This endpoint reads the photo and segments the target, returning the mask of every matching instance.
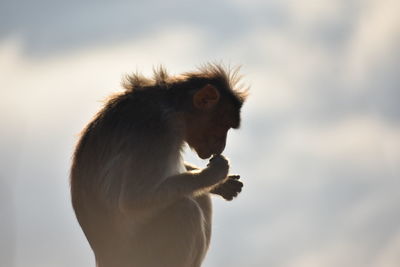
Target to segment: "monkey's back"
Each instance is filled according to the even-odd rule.
[[[83,131],[75,150],[71,172],[71,184],[73,192],[75,183],[79,183],[88,192],[95,190],[104,191],[112,200],[112,194],[121,190],[114,184],[119,184],[121,178],[125,177],[127,170],[133,170],[139,174],[143,172],[148,176],[154,172],[150,166],[144,166],[143,162],[153,162],[155,167],[158,163],[157,158],[173,153],[178,144],[173,142],[179,138],[170,138],[177,134],[175,125],[170,125],[168,118],[172,112],[166,112],[167,101],[162,90],[152,89],[142,90],[117,95],[110,99],[104,107],[87,126]]]
[[[174,113],[168,106],[168,99],[159,91],[155,90],[140,91],[118,95],[108,101],[104,108],[100,111],[84,130],[75,150],[71,172],[71,192],[73,206],[78,220],[96,256],[116,253],[110,258],[140,258],[140,247],[134,245],[135,240],[140,242],[144,238],[149,242],[155,243],[156,239],[167,240],[173,236],[169,226],[177,223],[176,219],[185,216],[167,209],[179,210],[175,206],[165,209],[174,216],[158,215],[152,220],[142,225],[140,233],[134,237],[130,235],[137,230],[134,221],[126,219],[119,211],[119,201],[127,194],[134,196],[152,188],[165,177],[182,171],[182,164],[179,151],[181,146],[180,125],[172,124]],[[192,200],[188,199],[179,204],[189,203],[189,208],[195,210],[202,217],[201,209],[194,204]],[[148,234],[145,238],[142,232],[151,232],[151,228],[160,232],[157,237]],[[156,222],[158,216],[163,217],[163,223]],[[110,266],[118,266],[118,262],[113,262]],[[159,94],[156,98],[152,94]],[[161,233],[168,236],[162,237]],[[133,247],[138,252],[133,252]]]

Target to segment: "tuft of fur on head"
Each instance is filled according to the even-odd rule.
[[[147,78],[142,75],[141,73],[136,72],[130,75],[125,75],[123,79],[121,84],[123,88],[124,88],[128,91],[133,91],[137,89],[143,88],[148,86],[152,86],[154,84],[153,80]]]
[[[189,72],[182,75],[187,79],[185,80],[196,82],[207,81],[211,84],[215,85],[220,88],[226,89],[231,94],[242,104],[246,99],[248,95],[249,87],[245,87],[243,84],[239,84],[243,76],[239,74],[240,68],[242,67],[238,66],[233,68],[224,66],[220,64],[212,63],[206,63],[208,64],[201,65],[196,72]]]
[[[149,87],[160,86],[158,87],[169,88],[177,84],[186,84],[191,88],[196,87],[200,88],[208,83],[216,86],[221,89],[226,90],[227,93],[233,95],[237,100],[240,105],[245,101],[248,95],[248,88],[239,83],[242,77],[239,73],[240,67],[231,68],[222,66],[223,65],[212,63],[208,63],[199,67],[197,71],[192,72],[188,72],[178,76],[169,76],[165,68],[161,66],[153,69],[153,78],[151,79],[145,77],[141,74],[137,72],[133,74],[125,76],[122,82],[122,86],[128,91],[140,90]]]
[[[171,80],[166,70],[163,66],[159,65],[157,68],[153,68],[153,78],[151,79],[147,78],[140,73],[136,72],[130,75],[125,75],[125,76],[122,81],[122,86],[128,91],[140,90],[146,87],[152,87],[157,86],[164,87],[168,87],[171,82]]]
[[[165,68],[161,65],[157,68],[153,68],[153,80],[155,85],[158,86],[164,86],[162,87],[168,86],[169,78],[169,76]]]

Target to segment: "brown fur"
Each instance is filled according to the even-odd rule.
[[[237,73],[229,74],[218,65],[208,65],[195,72],[187,73],[177,77],[170,77],[162,67],[156,71],[153,79],[148,79],[138,74],[126,77],[124,84],[126,91],[109,99],[105,106],[88,125],[84,130],[75,150],[71,172],[71,190],[73,206],[80,224],[95,254],[97,265],[101,267],[168,267],[200,266],[209,245],[211,232],[211,204],[208,192],[221,195],[229,201],[240,192],[242,185],[237,176],[227,176],[229,168],[227,160],[222,156],[214,156],[208,167],[202,170],[186,165],[187,171],[178,169],[181,162],[181,150],[185,141],[201,155],[208,157],[212,154],[219,154],[224,150],[227,130],[239,127],[240,119],[240,109],[245,98],[245,92],[234,88],[239,79]],[[206,111],[200,110],[193,106],[193,95],[207,85],[216,88],[221,96],[214,108]]]

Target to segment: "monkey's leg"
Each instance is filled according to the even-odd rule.
[[[207,204],[207,197],[201,197],[199,202],[191,197],[184,197],[166,208],[151,220],[144,225],[139,233],[133,237],[135,246],[131,251],[131,257],[132,267],[199,267],[206,252],[206,235],[204,232],[204,218],[210,218],[211,214],[204,214]]]
[[[210,241],[212,229],[212,205],[211,198],[209,194],[206,193],[196,197],[195,199],[202,210],[203,211],[204,219],[204,227],[206,239],[206,249],[208,249]]]
[[[202,215],[201,228],[200,230],[203,232],[204,240],[204,249],[202,253],[201,252],[197,253],[193,263],[193,267],[200,267],[202,262],[203,261],[209,247],[211,237],[212,227],[212,204],[210,195],[208,193],[204,193],[204,194],[198,196],[194,198],[198,205],[202,211],[203,217]]]

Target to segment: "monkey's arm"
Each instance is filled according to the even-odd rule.
[[[198,167],[186,162],[185,161],[184,165],[187,171],[191,171],[200,169]]]
[[[207,169],[201,170],[195,170],[168,177],[163,183],[158,186],[156,195],[160,196],[162,198],[166,201],[170,200],[173,201],[184,196],[199,194],[203,192],[208,192],[226,179],[222,179],[218,181],[213,177],[215,174],[211,172]]]
[[[141,188],[141,192],[140,192],[125,191],[124,197],[120,200],[120,207],[124,212],[149,210],[150,207],[161,208],[166,206],[186,196],[196,195],[208,192],[213,188],[228,179],[229,163],[223,156],[219,155],[210,160],[210,162],[206,168],[201,170],[194,170],[171,176],[161,179],[161,182],[149,188],[145,189]]]
[[[229,201],[233,199],[235,197],[241,192],[243,186],[243,182],[239,181],[240,176],[238,175],[228,175],[228,179],[225,182],[218,185],[212,188],[211,187],[210,193],[212,193],[220,196]],[[198,170],[199,168],[191,164],[185,162],[184,164],[187,171],[189,171]]]

